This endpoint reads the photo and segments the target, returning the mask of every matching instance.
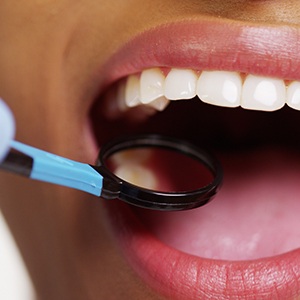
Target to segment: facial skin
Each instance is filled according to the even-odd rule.
[[[115,52],[119,51],[127,42],[142,32],[164,24],[192,19],[198,21],[205,19],[243,22],[250,25],[288,26],[299,30],[300,20],[300,4],[299,0],[225,1],[188,0],[180,1],[162,0],[140,1],[136,0],[100,1],[92,0],[84,1],[54,0],[38,1],[29,0],[21,4],[15,0],[2,0],[0,6],[0,95],[8,104],[14,113],[17,126],[17,140],[33,145],[72,159],[90,163],[94,162],[98,152],[98,147],[88,125],[90,110],[104,76],[102,69]],[[34,182],[7,174],[0,174],[0,205],[24,257],[38,294],[41,299],[164,299],[164,295],[149,287],[131,268],[117,246],[110,227],[107,223],[107,216],[101,200],[80,192],[47,184]]]

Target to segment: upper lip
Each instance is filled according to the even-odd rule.
[[[297,27],[279,26],[260,26],[249,23],[230,21],[223,21],[209,18],[205,20],[184,20],[155,27],[136,36],[117,51],[101,69],[100,81],[102,90],[121,78],[154,66],[163,67],[191,68],[197,70],[229,70],[291,80],[300,80],[300,31]],[[136,232],[131,232],[135,226],[128,225],[123,219],[123,211],[120,218],[116,218],[117,207],[113,206],[114,221],[117,219],[130,228],[128,232],[124,230],[122,239],[128,240],[121,242],[131,257],[133,252],[142,249],[149,251],[145,258],[133,259],[133,264],[143,264],[147,261],[146,265],[138,266],[139,271],[147,278],[156,282],[151,284],[166,294],[174,296],[181,294],[189,298],[197,298],[228,299],[232,297],[270,299],[295,296],[297,292],[297,286],[299,278],[298,273],[294,266],[298,265],[299,255],[298,251],[292,252],[287,256],[265,259],[254,262],[231,262],[215,261],[198,258],[170,249],[151,237],[149,243],[149,235],[141,230],[139,238],[133,238]],[[169,261],[173,259],[173,264],[178,265],[178,270],[170,269]],[[163,268],[163,273],[168,270],[171,274],[162,274],[155,268],[159,266]],[[163,287],[168,276],[172,276],[173,280]],[[157,256],[152,262],[148,259],[152,254]],[[147,273],[156,271],[155,279]],[[141,253],[135,253],[137,257]],[[158,255],[155,251],[160,251]]]
[[[196,70],[222,70],[235,71],[288,80],[300,80],[300,28],[287,26],[262,26],[233,21],[222,21],[215,19],[209,18],[205,20],[183,20],[154,27],[134,37],[116,52],[101,69],[100,81],[102,89],[118,79],[151,67],[166,67],[189,68]]]

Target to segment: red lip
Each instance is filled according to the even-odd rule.
[[[154,66],[192,68],[198,70],[231,70],[254,74],[295,80],[300,79],[300,30],[295,28],[274,26],[264,27],[230,21],[223,22],[216,20],[209,19],[205,21],[185,21],[164,25],[150,30],[141,34],[129,42],[112,57],[102,70],[102,86],[105,86],[129,74],[138,72],[146,68]],[[112,224],[114,235],[133,268],[149,285],[163,295],[176,299],[290,299],[300,295],[300,249],[285,254],[263,259],[237,262],[207,259],[183,253],[162,243],[143,226],[127,206],[117,201],[106,204],[109,214],[109,222]]]
[[[117,242],[124,252],[129,262],[137,273],[153,288],[159,293],[174,300],[185,299],[262,299],[294,299],[299,296],[300,272],[300,249],[279,256],[258,260],[237,262],[207,259],[185,254],[164,244],[154,237],[137,219],[130,209],[120,202],[114,202],[107,205],[109,216]]]
[[[192,68],[196,70],[230,70],[272,77],[294,80],[300,80],[300,29],[287,26],[260,26],[232,21],[221,21],[213,19],[209,19],[205,21],[184,21],[160,26],[142,33],[130,41],[112,57],[100,73],[105,74],[104,83],[109,83],[129,74],[138,72],[146,68],[158,66],[163,67],[171,67]]]

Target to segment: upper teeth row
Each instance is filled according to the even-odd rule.
[[[145,105],[153,107],[158,110],[162,110],[169,104],[171,100],[190,99],[198,96],[203,102],[220,106],[231,107],[236,107],[240,106],[244,108],[249,109],[268,111],[273,111],[282,108],[286,103],[291,107],[300,111],[300,82],[293,81],[286,85],[284,80],[251,75],[246,75],[243,79],[240,73],[236,72],[222,71],[210,71],[196,72],[190,69],[178,69],[174,68],[165,76],[161,69],[157,68],[144,70],[141,74],[135,75],[130,75],[127,79],[125,85],[121,88],[122,92],[122,101],[121,108],[126,109],[140,105]]]

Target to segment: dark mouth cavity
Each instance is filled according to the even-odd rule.
[[[153,115],[141,120],[137,117],[142,113],[139,107],[134,108],[115,119],[111,119],[107,115],[104,103],[100,97],[95,103],[91,111],[91,118],[95,137],[99,146],[113,138],[124,135],[143,133],[151,133],[167,135],[187,140],[198,146],[218,152],[251,151],[263,147],[292,147],[294,150],[300,148],[300,127],[298,124],[298,116],[299,112],[286,106],[280,110],[273,112],[267,112],[247,110],[240,108],[226,108],[205,104],[198,99],[173,101],[163,112],[157,112]],[[115,101],[113,95],[109,101]]]

